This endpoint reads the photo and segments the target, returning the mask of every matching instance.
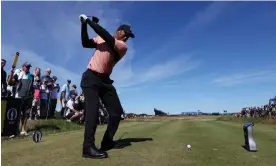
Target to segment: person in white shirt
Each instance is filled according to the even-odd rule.
[[[63,119],[65,118],[66,108],[66,104],[69,99],[69,95],[70,89],[71,80],[67,80],[67,83],[62,86],[61,91],[60,99],[61,107],[61,112],[60,110],[61,117],[59,118]]]
[[[73,120],[80,118],[83,114],[80,110],[77,110],[76,106],[75,108],[76,103],[75,98],[76,100],[76,96],[74,95],[72,95],[70,99],[70,100],[67,101],[66,106],[67,106],[66,115],[65,113],[67,120],[68,118],[69,123],[70,122]]]

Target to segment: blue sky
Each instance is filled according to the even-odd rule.
[[[270,2],[160,2],[2,2],[2,21],[1,38],[2,44],[1,55],[8,61],[6,71],[11,67],[11,62],[17,50],[21,53],[19,63],[28,60],[35,66],[39,66],[44,70],[49,67],[52,69],[52,75],[58,76],[60,84],[64,84],[66,79],[70,79],[79,87],[81,75],[84,71],[91,56],[94,51],[82,48],[80,37],[80,22],[78,18],[80,14],[94,15],[100,18],[100,24],[112,34],[120,24],[127,23],[131,25],[136,37],[128,42],[128,52],[115,68],[112,75],[123,106],[126,112],[146,113],[153,114],[153,108],[157,108],[172,114],[188,111],[219,112],[225,109],[231,112],[235,112],[246,106],[268,104],[268,99],[276,95],[276,14],[276,3]],[[89,33],[92,38],[95,34],[90,28]]]

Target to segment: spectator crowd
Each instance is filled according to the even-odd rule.
[[[242,108],[241,112],[235,115],[237,117],[254,117],[254,118],[258,117],[275,118],[276,118],[276,104],[275,103],[271,103],[261,106],[255,107],[257,106],[251,107]]]
[[[20,135],[28,135],[25,129],[27,120],[50,119],[56,118],[56,108],[59,99],[61,106],[60,115],[60,119],[66,120],[69,122],[76,122],[80,124],[84,123],[85,112],[84,97],[83,93],[78,93],[77,86],[75,85],[70,86],[72,81],[69,79],[61,86],[59,85],[57,76],[52,76],[51,74],[52,72],[50,68],[46,69],[42,75],[41,68],[37,67],[34,70],[33,74],[31,74],[30,70],[32,66],[28,61],[22,64],[21,68],[16,69],[12,68],[8,76],[4,68],[6,64],[6,60],[1,59],[1,93],[2,97],[10,98],[14,98],[21,99],[21,104],[20,108],[21,116],[21,122]],[[99,98],[100,102],[99,115],[99,124],[107,123],[108,114],[104,105]]]

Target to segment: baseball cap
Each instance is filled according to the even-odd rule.
[[[30,63],[29,62],[25,62],[24,64],[23,62],[23,66],[28,67],[32,67]]]
[[[135,38],[135,36],[132,31],[130,26],[126,24],[122,24],[124,25],[119,26],[117,30],[117,31],[122,30],[126,33],[126,35],[132,38]]]

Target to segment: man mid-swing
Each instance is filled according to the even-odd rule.
[[[80,15],[81,23],[82,23],[81,32],[82,46],[85,48],[95,48],[95,51],[88,64],[87,69],[82,76],[81,85],[85,98],[85,108],[86,112],[85,121],[85,129],[83,147],[83,157],[94,158],[107,158],[108,154],[104,151],[114,148],[122,148],[122,145],[112,140],[118,128],[123,110],[115,88],[113,85],[113,80],[110,79],[110,75],[116,63],[126,54],[127,50],[126,42],[129,37],[134,38],[134,36],[129,25],[122,25],[117,29],[116,34],[112,36],[103,28],[94,21],[92,21],[84,15]],[[109,122],[101,144],[101,148],[99,150],[95,145],[95,134],[97,126],[97,121],[99,106],[99,96],[106,107],[109,114]],[[99,35],[95,38],[89,39],[87,31],[87,24]]]

